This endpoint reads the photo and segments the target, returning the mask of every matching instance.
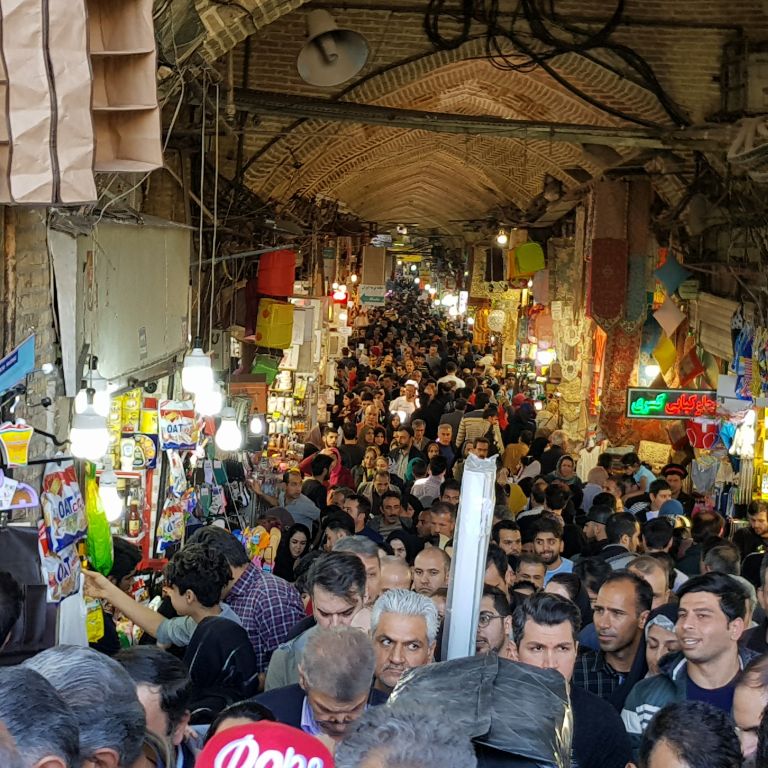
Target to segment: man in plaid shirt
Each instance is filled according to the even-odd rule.
[[[275,648],[286,640],[292,627],[307,616],[301,598],[295,587],[284,580],[262,570],[249,561],[243,545],[229,532],[219,527],[209,526],[197,531],[187,542],[202,544],[224,555],[232,571],[232,580],[223,591],[224,600],[234,611],[240,619],[254,648],[259,673],[265,672]]]
[[[635,682],[643,678],[648,670],[645,660],[644,626],[651,608],[653,593],[649,584],[635,574],[625,570],[618,570],[609,576],[599,590],[595,604],[593,619],[600,647],[600,651],[586,650],[577,659],[572,680],[574,685],[585,689],[611,703],[617,711],[621,712],[625,700]]]

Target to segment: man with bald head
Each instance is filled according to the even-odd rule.
[[[419,593],[431,597],[439,588],[448,586],[450,567],[450,557],[442,550],[436,547],[427,547],[417,555],[414,562],[412,590]]]
[[[401,558],[394,556],[386,556],[381,559],[381,575],[380,580],[381,594],[392,589],[410,589],[412,580],[411,570],[406,561]]]

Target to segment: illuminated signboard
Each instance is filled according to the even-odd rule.
[[[627,398],[627,418],[667,419],[680,419],[700,417],[715,417],[717,406],[715,391],[690,390],[667,390],[640,388],[629,388]]]

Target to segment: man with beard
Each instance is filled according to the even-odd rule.
[[[544,514],[532,523],[533,545],[534,553],[538,555],[546,565],[545,585],[556,573],[570,573],[573,569],[573,561],[562,557],[564,545],[563,540],[563,524],[560,518],[546,514]]]
[[[256,697],[254,701],[268,708],[279,722],[298,728],[314,736],[326,736],[338,743],[343,739],[350,725],[360,717],[368,706],[382,704],[387,697],[370,687],[375,665],[373,650],[366,634],[353,627],[340,626],[332,628],[318,628],[306,643],[299,665],[299,683],[271,690]]]
[[[679,601],[678,618],[675,629],[682,648],[682,655],[677,655],[661,667],[660,674],[639,682],[627,698],[622,713],[624,724],[635,745],[639,744],[640,739],[656,712],[670,704],[686,701],[698,701],[707,703],[726,712],[730,712],[734,701],[735,681],[739,672],[754,656],[753,652],[739,647],[738,642],[744,630],[745,594],[740,585],[730,576],[713,572],[691,578],[678,591]]]
[[[768,503],[761,501],[753,501],[748,505],[747,516],[749,527],[741,528],[734,534],[733,541],[739,546],[742,559],[754,552],[765,552],[768,547]]]
[[[509,646],[512,627],[512,612],[508,599],[502,591],[494,587],[485,585],[483,590],[478,617],[476,640],[476,655],[498,654],[506,658],[511,658]]]
[[[581,554],[585,557],[591,557],[601,552],[608,542],[606,530],[606,524],[614,512],[609,506],[598,505],[594,505],[589,510],[583,530],[587,542],[587,546]]]
[[[373,644],[375,660],[375,689],[388,696],[403,674],[414,668],[426,665],[433,661],[439,622],[438,610],[432,600],[423,595],[405,589],[391,589],[381,596],[374,605],[371,620],[371,637]]]
[[[648,583],[636,575],[627,571],[616,571],[606,579],[598,593],[594,608],[593,619],[600,651],[588,650],[581,654],[577,662],[573,679],[574,685],[581,687],[610,702],[620,712],[634,681],[641,679],[646,673],[644,638],[644,628],[653,600],[653,591]]]

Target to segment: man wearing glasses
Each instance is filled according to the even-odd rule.
[[[485,586],[481,600],[478,618],[476,642],[476,655],[497,654],[505,658],[511,658],[509,651],[512,626],[512,611],[507,598],[502,591],[495,587]]]

